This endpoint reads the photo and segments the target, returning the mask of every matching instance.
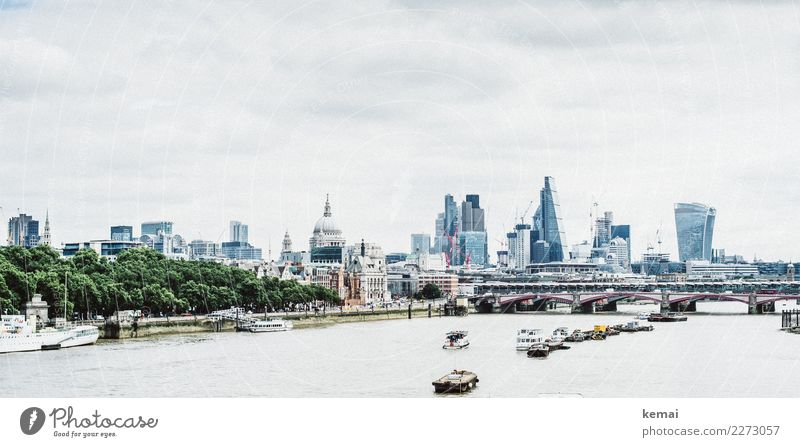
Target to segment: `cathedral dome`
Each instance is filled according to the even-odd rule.
[[[316,223],[314,229],[314,234],[341,234],[341,231],[332,215],[329,200],[326,196],[326,201],[323,215]]]

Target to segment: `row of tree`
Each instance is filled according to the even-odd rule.
[[[257,312],[302,308],[315,302],[338,303],[340,299],[335,291],[321,286],[300,284],[295,281],[282,281],[274,277],[258,278],[254,272],[216,263],[168,259],[164,255],[147,248],[130,249],[119,254],[114,263],[100,256],[94,251],[86,249],[67,259],[63,258],[49,246],[39,246],[29,249],[21,247],[0,247],[0,312],[17,314],[34,293],[39,293],[50,305],[50,317],[64,316],[66,299],[66,316],[77,314],[84,316],[110,316],[117,310],[134,309],[153,314],[171,314],[187,312],[203,313],[236,306]]]

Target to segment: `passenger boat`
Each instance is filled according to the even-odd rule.
[[[468,371],[455,369],[450,373],[432,382],[432,384],[436,393],[462,393],[476,387],[479,380],[475,373]]]
[[[559,327],[554,330],[552,335],[551,340],[557,342],[563,342],[569,335],[568,328],[566,327]]]
[[[536,343],[530,347],[527,351],[527,356],[530,358],[545,358],[549,356],[550,350],[549,346],[544,343]]]
[[[469,342],[466,337],[468,333],[467,331],[451,331],[446,334],[446,339],[442,349],[463,349],[469,347]]]
[[[33,320],[27,322],[23,315],[3,315],[0,319],[0,353],[48,350],[94,344],[99,337],[99,331],[97,327],[89,325],[70,326],[66,325],[59,328],[46,328],[40,331],[36,331],[36,326]]]
[[[684,315],[680,313],[672,312],[667,312],[663,313],[651,313],[647,321],[654,322],[672,322],[687,321],[688,318]]]
[[[277,318],[274,319],[254,321],[247,326],[247,330],[252,333],[269,332],[275,332],[293,330],[293,322]]]
[[[516,348],[517,351],[528,351],[532,345],[544,342],[544,338],[542,334],[542,329],[521,329],[517,331]]]
[[[637,317],[637,319],[642,320],[648,320],[650,316],[651,313],[649,312],[640,312]]]

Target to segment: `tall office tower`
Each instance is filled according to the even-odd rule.
[[[607,257],[607,263],[616,265],[627,270],[630,266],[629,250],[626,241],[620,237],[617,237],[608,242]]]
[[[114,241],[133,241],[133,235],[132,226],[118,225],[120,226],[110,226],[110,239]]]
[[[435,223],[434,245],[433,246],[431,252],[435,254],[438,253],[442,253],[444,250],[444,240],[446,239],[444,236],[444,213],[438,213]]]
[[[479,207],[479,195],[467,195],[465,200],[461,206],[461,231],[485,231],[485,211]]]
[[[509,232],[506,234],[507,240],[507,267],[511,269],[516,269],[516,248],[517,244],[516,240],[517,232]]]
[[[513,250],[514,253],[514,268],[518,270],[524,270],[526,266],[530,263],[532,258],[531,233],[531,226],[526,224],[517,224],[515,227],[515,235],[514,240],[515,246]],[[509,239],[509,243],[511,243],[511,239]],[[509,252],[513,251],[510,248]]]
[[[485,266],[488,262],[487,232],[483,231],[464,231],[459,233],[459,246],[462,252],[460,256],[461,265],[466,265],[480,267]]]
[[[51,232],[49,220],[49,210],[47,210],[46,215],[46,219],[43,234],[42,241],[44,245],[50,246],[51,244]]]
[[[631,246],[630,225],[626,224],[622,225],[611,225],[611,240],[618,237],[626,241],[627,247],[627,252],[629,263],[632,259],[631,254]]]
[[[459,264],[465,264],[468,260],[470,265],[482,266],[488,264],[488,236],[485,230],[485,211],[480,206],[479,195],[475,194],[466,195],[466,200],[461,203],[461,223],[459,239]]]
[[[248,225],[244,224],[239,221],[234,221],[230,221],[229,241],[234,242],[240,242],[245,243],[249,242],[248,237]]]
[[[680,262],[690,260],[711,260],[711,254],[713,230],[716,214],[716,210],[708,205],[697,203],[676,203],[674,207],[679,257]]]
[[[32,216],[24,214],[19,214],[21,215],[10,218],[8,224],[8,246],[22,246],[28,248],[38,245],[40,240],[39,231],[39,221],[34,220]]]
[[[410,253],[412,255],[429,254],[431,250],[431,239],[429,234],[425,233],[419,233],[415,234],[411,234],[411,238]]]
[[[611,236],[613,223],[613,212],[609,211],[605,211],[603,216],[598,216],[595,223],[594,248],[602,247],[608,244],[612,238]]]
[[[568,259],[567,249],[567,245],[556,186],[553,177],[546,176],[544,186],[540,192],[540,205],[541,229],[539,236],[539,240],[544,240],[548,245],[548,251],[547,262],[561,262]]]
[[[457,233],[460,229],[460,225],[458,213],[458,207],[451,194],[446,194],[444,200],[444,227],[442,245],[442,252],[444,253],[449,265],[460,265]]]

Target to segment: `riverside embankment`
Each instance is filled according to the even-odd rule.
[[[136,321],[122,321],[118,322],[112,319],[98,325],[100,332],[100,337],[104,339],[117,339],[138,338],[154,336],[211,332],[234,331],[236,327],[236,321],[212,319],[205,316],[192,316],[188,317],[156,318],[143,318]],[[409,308],[399,309],[360,309],[318,312],[278,314],[267,314],[271,318],[281,318],[292,321],[295,329],[299,329],[326,326],[341,323],[376,321],[398,319],[438,317],[443,315],[442,311],[437,307],[430,306],[415,307],[409,312]],[[249,317],[259,318],[256,314]]]

